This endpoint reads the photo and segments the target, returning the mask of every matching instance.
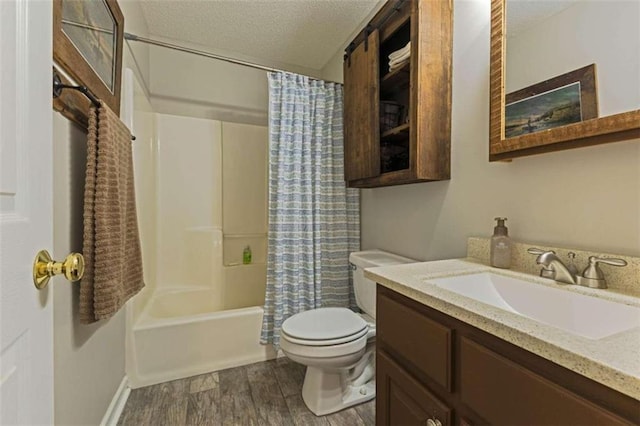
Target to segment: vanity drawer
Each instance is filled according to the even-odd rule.
[[[514,419],[519,419],[522,424],[551,425],[561,424],[566,425],[605,425],[609,426],[630,424],[620,418],[565,389],[463,336],[460,340],[460,395],[462,402],[493,425],[514,424]]]
[[[384,352],[380,351],[377,354],[377,376],[376,381],[377,391],[376,396],[380,409],[376,409],[376,424],[381,426],[388,425],[415,425],[436,424],[436,420],[443,426],[448,426],[452,424],[452,410],[407,372]],[[432,422],[428,424],[430,418]]]
[[[377,302],[377,340],[391,352],[395,354],[400,354],[404,361],[408,362],[446,390],[451,391],[452,330],[445,326],[427,317],[422,313],[385,295],[378,291]]]

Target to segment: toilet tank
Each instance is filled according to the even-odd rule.
[[[386,266],[418,262],[415,260],[379,250],[365,250],[367,251],[354,252],[350,254],[349,258],[353,271],[353,281],[356,300],[358,307],[364,312],[374,318],[376,317],[376,283],[364,277],[364,269],[379,266]]]

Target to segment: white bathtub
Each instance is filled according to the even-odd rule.
[[[274,358],[276,354],[272,346],[259,345],[259,341],[263,312],[262,307],[256,306],[215,312],[215,297],[212,290],[204,289],[185,290],[161,292],[153,295],[129,335],[127,340],[131,350],[127,350],[128,358],[128,377],[131,387],[135,388]]]

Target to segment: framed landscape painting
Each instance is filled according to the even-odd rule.
[[[506,95],[505,116],[505,138],[536,132],[598,117],[598,112],[595,73],[595,63],[585,67],[542,82]]]

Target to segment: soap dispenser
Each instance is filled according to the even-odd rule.
[[[511,259],[512,243],[510,238],[508,235],[508,230],[505,224],[506,218],[498,217],[494,219],[497,221],[497,225],[494,229],[494,233],[491,238],[490,251],[490,264],[495,267],[508,269],[511,265]]]
[[[244,248],[243,253],[243,264],[251,264],[252,260],[252,254],[251,249],[249,245],[248,245]]]

